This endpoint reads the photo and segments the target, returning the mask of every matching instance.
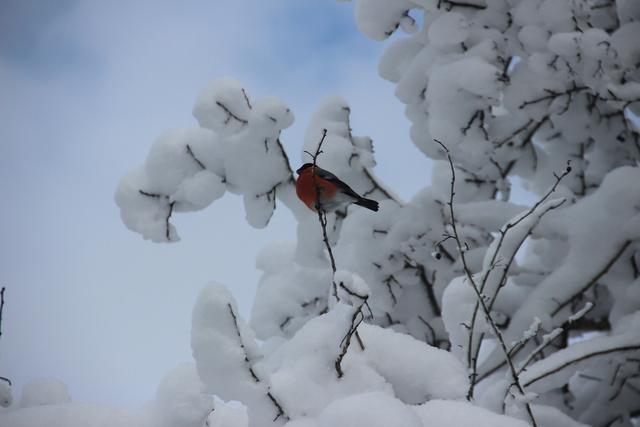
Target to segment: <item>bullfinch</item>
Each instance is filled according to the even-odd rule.
[[[377,201],[361,197],[351,188],[332,173],[310,163],[306,163],[297,170],[299,176],[296,183],[296,192],[299,199],[309,207],[312,211],[317,212],[318,204],[323,212],[331,212],[346,204],[352,203],[364,207],[373,211],[378,211],[379,205]]]

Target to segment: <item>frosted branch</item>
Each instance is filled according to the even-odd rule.
[[[551,315],[554,316],[572,300],[577,296],[583,293],[596,283],[615,263],[622,255],[631,244],[633,240],[627,240],[621,245],[620,249],[616,252],[602,269],[590,280],[586,283],[582,289],[581,289],[575,294],[563,301],[557,301],[558,305]]]
[[[580,362],[600,356],[606,356],[618,353],[637,351],[640,350],[640,344],[625,344],[621,345],[616,345],[606,348],[595,348],[590,351],[583,351],[579,357],[569,359],[557,364],[550,364],[549,368],[538,373],[530,378],[526,378],[523,383],[525,387],[529,386],[543,379],[561,371],[573,365],[576,365]],[[560,353],[553,353],[556,355]]]
[[[593,307],[593,303],[587,303],[584,308],[567,319],[565,323],[562,327],[558,327],[548,334],[542,335],[542,343],[535,349],[529,355],[520,365],[518,369],[518,374],[522,373],[531,362],[550,344],[573,323],[586,315]]]

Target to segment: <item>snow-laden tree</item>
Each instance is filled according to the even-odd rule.
[[[291,209],[297,221],[297,242],[275,242],[262,250],[256,262],[263,273],[248,324],[240,317],[231,294],[219,283],[205,286],[194,308],[192,343],[198,373],[207,391],[226,401],[239,400],[248,407],[248,425],[329,426],[449,425],[508,426],[624,426],[640,413],[640,143],[636,115],[640,113],[640,2],[627,0],[357,0],[356,21],[360,30],[373,40],[383,41],[399,28],[407,34],[388,45],[379,63],[379,75],[396,84],[396,96],[406,106],[411,138],[424,155],[435,160],[431,182],[406,203],[375,176],[372,140],[351,133],[348,102],[333,94],[324,98],[311,119],[298,157],[285,153],[279,138],[295,118],[285,103],[276,97],[251,98],[248,90],[232,77],[217,79],[201,92],[192,111],[199,125],[167,131],[156,140],[143,167],[122,178],[115,195],[125,225],[157,243],[180,240],[170,220],[173,213],[203,209],[228,192],[243,196],[247,221],[254,227],[266,227],[276,207]],[[380,201],[379,213],[352,207],[327,215],[326,231],[338,271],[331,269],[318,217],[295,197],[293,168],[310,159],[323,141],[317,164],[332,171],[361,194]],[[530,207],[509,202],[513,179],[538,198]],[[222,423],[215,410],[208,420],[213,426]]]

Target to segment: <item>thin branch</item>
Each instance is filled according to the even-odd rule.
[[[529,355],[520,365],[518,369],[519,374],[523,372],[526,368],[542,351],[573,323],[586,315],[594,306],[592,303],[587,303],[585,307],[577,313],[572,316],[565,322],[566,326],[555,328],[551,333],[542,336],[543,341],[537,348],[532,351]]]
[[[441,317],[441,309],[439,306],[437,299],[435,295],[433,284],[428,280],[426,275],[424,266],[422,264],[418,264],[414,267],[419,271],[419,277],[421,281],[424,285],[426,290],[429,302],[433,312],[436,317]]]
[[[376,190],[380,191],[386,197],[391,200],[393,200],[399,204],[401,204],[400,200],[397,199],[394,195],[390,193],[381,185],[378,182],[372,175],[367,168],[363,168],[363,172],[372,183],[374,187],[373,189],[366,192],[362,195],[366,196],[370,194]]]
[[[5,301],[4,292],[5,294],[5,287],[1,287],[3,288],[0,291],[0,338],[2,334],[1,330],[2,322],[2,317],[3,309]]]
[[[311,156],[313,160],[312,177],[316,192],[316,206],[315,206],[322,229],[323,235],[323,239],[329,255],[333,275],[332,279],[333,291],[335,299],[340,302],[335,276],[337,270],[335,261],[327,233],[327,218],[326,213],[321,203],[321,189],[316,180],[316,176],[315,172],[317,164],[317,158],[322,152],[321,148],[327,134],[327,129],[323,129],[322,137],[316,149],[315,155],[305,150],[305,152]],[[367,304],[368,296],[362,296],[353,292],[341,283],[340,287],[350,295],[363,300],[363,304],[358,307],[353,316],[351,325],[349,330],[341,342],[342,350],[335,363],[335,367],[340,379],[344,374],[342,370],[341,363],[349,348],[352,336],[355,334],[360,346],[364,351],[364,345],[357,331],[358,326],[364,319],[364,315],[362,312],[362,307]],[[359,315],[361,316],[360,320],[356,321]]]
[[[342,369],[341,362],[346,355],[351,342],[351,338],[355,333],[362,350],[364,350],[364,345],[357,331],[358,327],[365,317],[362,311],[362,307],[367,304],[368,296],[364,298],[364,303],[356,309],[352,317],[350,328],[341,343],[342,351],[335,362],[335,368],[339,379],[345,375]],[[347,287],[340,286],[344,289]]]
[[[242,88],[242,92],[245,100],[249,109],[252,109],[252,107],[248,96],[244,88]]]
[[[578,294],[582,294],[599,280],[613,265],[622,255],[631,244],[633,240],[627,240],[620,248],[615,254],[601,270],[582,288]],[[558,305],[551,315],[554,316],[563,308],[570,303],[573,297],[562,302],[558,302]]]
[[[465,252],[465,246],[463,245],[456,226],[454,207],[455,183],[455,170],[453,162],[448,149],[442,142],[435,140],[444,149],[451,168],[451,182],[450,199],[448,203],[450,212],[453,235],[459,249],[464,272],[468,279],[471,287],[476,294],[478,302],[482,308],[491,331],[498,341],[503,352],[511,374],[513,384],[521,395],[524,395],[524,389],[520,381],[519,377],[501,333],[491,315],[490,310],[486,303],[484,298],[475,282],[472,274],[467,262]],[[529,403],[525,403],[525,407],[533,427],[537,427],[537,425]]]
[[[322,137],[317,147],[315,154],[311,154],[310,152],[306,151],[313,159],[312,177],[316,192],[316,205],[315,207],[318,214],[318,218],[322,228],[324,242],[328,252],[331,264],[333,275],[337,272],[336,265],[326,229],[327,225],[327,220],[326,213],[320,201],[321,199],[321,187],[317,184],[315,171],[317,166],[317,158],[322,152],[321,147],[327,135],[327,129],[323,129]],[[337,301],[340,301],[337,290],[337,286],[334,279],[332,279],[333,285],[333,292]]]
[[[216,104],[222,108],[228,115],[227,119],[225,120],[225,124],[229,122],[232,118],[244,124],[248,124],[248,121],[240,118],[236,115],[231,112],[226,106],[219,101],[216,101]],[[245,100],[246,98],[248,103],[248,100],[245,93]]]
[[[635,345],[623,345],[615,347],[603,349],[583,354],[579,357],[565,362],[546,372],[544,372],[537,376],[527,380],[524,386],[526,387],[536,382],[560,371],[574,364],[593,357],[628,351],[635,351],[640,350],[640,343]]]
[[[529,101],[525,101],[517,108],[522,109],[527,106],[544,101],[548,100],[552,101],[557,98],[561,96],[569,96],[569,103],[571,100],[571,95],[574,93],[590,89],[585,86],[583,87],[574,87],[563,92],[558,92],[548,89],[544,90],[550,95],[543,96],[539,98]]]
[[[174,206],[177,201],[169,202],[169,208],[168,213],[165,219],[166,230],[165,234],[166,234],[167,241],[171,241],[170,236],[170,225],[169,221],[173,211]],[[139,193],[148,197],[157,198],[159,199],[162,198],[166,199],[167,201],[171,198],[168,196],[159,194],[149,193],[139,189]]]
[[[627,240],[622,246],[600,271],[584,286],[576,293],[567,298],[563,301],[554,300],[558,305],[554,311],[549,314],[553,317],[563,308],[567,305],[578,295],[582,294],[597,282],[613,265],[622,255],[631,244],[632,240]],[[504,361],[493,366],[478,376],[478,382],[488,377],[499,369],[504,366]],[[517,347],[510,350],[513,357],[524,347]]]
[[[250,361],[247,353],[245,347],[237,320],[237,317],[233,310],[233,308],[229,302],[227,305],[233,320],[242,350],[243,350],[247,367],[253,379],[258,383],[263,383],[256,374]],[[282,407],[271,393],[270,388],[267,384],[267,391],[266,395],[272,403],[273,403],[277,410],[277,414],[273,421],[275,421],[282,416],[285,420],[289,421],[289,417],[285,413]]]
[[[189,144],[186,144],[187,153],[190,154],[193,159],[202,169],[206,169],[205,165],[196,157],[191,148]]]
[[[454,7],[462,7],[480,10],[486,9],[486,6],[473,3],[467,3],[462,1],[444,0],[439,0],[437,7],[441,8],[443,2],[446,6],[446,10],[449,11]]]
[[[156,198],[162,198],[169,199],[169,196],[159,194],[149,193],[142,190],[139,190],[139,193],[146,196]]]
[[[550,196],[556,190],[562,179],[568,175],[572,170],[568,162],[568,166],[560,176],[554,174],[556,181],[549,191],[539,200],[523,215],[515,221],[507,223],[500,231],[500,237],[496,245],[489,263],[490,267],[483,276],[478,292],[483,293],[490,277],[494,272],[498,271],[500,275],[496,280],[498,283],[502,284],[506,282],[508,273],[518,251],[530,233],[524,234],[514,247],[514,250],[507,254],[506,259],[502,259],[502,249],[509,231],[514,228],[523,221],[534,214],[538,209]],[[468,365],[472,370],[470,395],[473,396],[473,389],[477,381],[478,377],[476,369],[478,356],[482,345],[482,337],[478,340],[474,340],[474,331],[478,314],[481,305],[477,301],[471,318],[469,343],[468,352]],[[496,287],[493,294],[488,296],[488,310],[492,309],[502,285]],[[557,204],[546,207],[545,211],[539,213],[538,221],[530,227],[532,229],[542,217],[551,210],[556,208],[563,204],[564,200]],[[515,354],[516,347],[512,347],[508,353],[511,357]],[[498,263],[504,263],[503,268],[497,269]]]

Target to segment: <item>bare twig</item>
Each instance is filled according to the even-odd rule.
[[[500,274],[493,282],[500,284],[493,289],[492,295],[486,295],[487,307],[491,310],[500,290],[505,282],[512,263],[519,249],[529,235],[530,231],[522,236],[513,246],[513,250],[504,255],[502,249],[509,232],[526,219],[536,214],[538,218],[531,228],[547,213],[563,204],[564,200],[556,204],[544,207],[543,211],[539,212],[538,209],[555,191],[563,178],[571,172],[571,168],[568,163],[567,167],[561,175],[554,174],[556,181],[549,191],[528,210],[525,214],[520,216],[516,221],[508,222],[500,231],[500,237],[491,256],[488,269],[483,275],[479,288],[479,292],[484,295],[489,278],[493,279],[494,273]],[[479,339],[474,339],[474,331],[480,306],[480,302],[476,302],[469,327],[468,362],[468,367],[472,370],[469,396],[473,396],[473,390],[478,379],[477,370],[477,362],[484,336],[480,335]],[[508,353],[512,357],[517,352],[515,348],[511,348]]]
[[[190,155],[193,159],[202,169],[206,169],[205,165],[196,157],[191,148],[189,144],[186,144],[187,153],[190,154]]]
[[[169,221],[173,211],[174,206],[177,201],[173,201],[168,204],[168,211],[167,215],[165,219],[166,230],[165,234],[166,234],[167,241],[170,241],[170,225]],[[150,197],[160,199],[164,199],[168,201],[171,198],[168,196],[159,194],[149,193],[142,190],[138,190],[140,194]]]
[[[574,87],[563,92],[558,92],[549,89],[545,89],[548,95],[529,101],[525,101],[517,108],[522,109],[527,106],[540,102],[549,100],[552,101],[557,98],[561,96],[569,96],[569,102],[571,101],[571,97],[573,93],[579,92],[584,90],[588,90],[589,88],[585,86],[581,87],[574,86]]]
[[[365,303],[359,306],[355,311],[352,318],[352,322],[349,330],[343,339],[341,343],[342,351],[338,357],[335,362],[335,367],[339,379],[344,375],[341,365],[342,360],[347,353],[348,349],[350,345],[352,336],[355,334],[358,340],[362,350],[364,350],[364,345],[362,341],[357,332],[357,328],[364,319],[364,315],[362,312],[362,307],[367,303],[365,298]]]
[[[454,203],[455,187],[455,170],[453,162],[448,149],[442,142],[435,140],[444,149],[450,165],[452,177],[451,182],[450,199],[448,203],[450,213],[453,236],[460,252],[460,257],[466,277],[469,281],[471,287],[476,294],[478,303],[481,307],[492,332],[496,338],[505,355],[505,359],[509,367],[513,383],[512,385],[516,387],[519,393],[524,396],[524,389],[520,382],[519,377],[501,333],[491,315],[490,310],[479,288],[476,284],[466,259],[464,246],[459,235],[455,219]],[[537,427],[537,425],[529,403],[524,403],[525,407],[533,427]]]
[[[441,8],[443,2],[446,10],[450,10],[454,7],[458,7],[469,8],[473,9],[482,10],[486,9],[486,6],[473,3],[469,3],[461,1],[445,0],[439,0],[437,7]]]
[[[247,120],[239,118],[238,116],[233,113],[223,104],[219,101],[216,101],[216,104],[222,108],[227,114],[228,116],[226,120],[225,119],[225,124],[229,122],[232,118],[244,124],[247,124],[248,122]],[[245,93],[245,100],[246,98],[248,103],[248,100]]]
[[[327,129],[323,129],[322,137],[314,154],[304,151],[311,156],[313,160],[312,176],[316,192],[316,203],[315,207],[318,214],[318,218],[322,228],[323,235],[323,239],[329,255],[333,276],[332,275],[333,294],[337,301],[341,301],[338,292],[338,287],[335,281],[335,275],[337,270],[335,261],[327,233],[327,219],[326,212],[320,201],[321,199],[321,189],[317,184],[315,171],[317,164],[317,158],[322,152],[321,148],[327,134]],[[362,349],[364,350],[364,345],[357,331],[358,326],[364,319],[364,315],[362,312],[362,307],[367,304],[368,296],[362,296],[353,292],[341,283],[340,287],[346,291],[349,295],[357,297],[363,300],[363,304],[358,307],[354,313],[350,327],[347,333],[341,343],[342,351],[336,360],[335,366],[339,379],[345,374],[342,370],[341,363],[349,348],[352,336],[355,335]]]
[[[254,380],[258,383],[263,383],[256,374],[250,361],[247,353],[245,347],[237,320],[237,317],[233,310],[231,304],[227,304],[230,313],[234,323],[241,347],[244,353],[246,365],[249,372]],[[270,387],[266,384],[267,390],[266,395],[276,408],[277,412],[276,416],[273,421],[275,421],[281,417],[288,421],[289,417],[285,413],[282,407],[272,394],[271,395]]]
[[[331,264],[333,275],[337,272],[336,265],[326,229],[327,225],[327,220],[326,213],[320,201],[321,199],[321,189],[317,184],[315,171],[317,164],[317,158],[322,152],[321,147],[327,135],[327,129],[323,129],[322,137],[314,154],[307,151],[305,152],[312,157],[313,162],[312,177],[316,192],[316,206],[315,206],[322,229],[324,242],[328,252]],[[332,279],[333,285],[333,294],[337,301],[340,301],[337,290],[337,286],[334,279]]]
[[[596,283],[613,265],[622,255],[631,244],[632,240],[626,240],[619,249],[608,261],[603,267],[603,268],[596,273],[593,278],[586,283],[579,291],[567,297],[563,300],[555,300],[557,307],[550,315],[555,316],[558,312],[572,301],[577,296],[583,293]],[[504,366],[504,362],[497,363],[478,375],[478,382],[488,377],[499,369]],[[514,356],[518,354],[518,352],[522,350],[523,346],[517,346],[511,350],[511,355]]]
[[[1,291],[0,289],[0,338],[2,334],[1,330],[2,320],[3,306],[4,308],[5,299],[4,297],[5,287],[2,287]]]

